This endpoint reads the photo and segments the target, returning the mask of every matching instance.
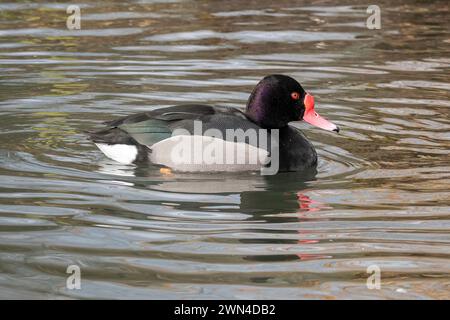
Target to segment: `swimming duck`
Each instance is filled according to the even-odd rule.
[[[303,120],[322,129],[339,132],[339,127],[319,115],[315,110],[313,96],[306,92],[296,80],[286,75],[270,75],[263,78],[256,86],[249,97],[245,111],[241,111],[235,108],[193,104],[180,105],[157,109],[120,118],[106,123],[106,128],[89,133],[91,139],[106,156],[116,161],[128,164],[148,161],[153,164],[181,171],[246,171],[270,167],[276,162],[276,171],[298,171],[317,167],[317,154],[313,146],[299,129],[289,125],[290,122]]]

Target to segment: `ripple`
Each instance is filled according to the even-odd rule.
[[[126,51],[143,51],[166,52],[193,52],[193,53],[201,51],[214,51],[224,49],[231,49],[236,47],[228,45],[152,45],[145,45],[143,46],[132,46],[118,47],[114,48],[115,50]]]
[[[81,37],[85,36],[94,37],[125,36],[140,33],[143,31],[139,28],[120,28],[98,29],[65,30],[61,29],[41,28],[33,28],[31,29],[18,29],[0,30],[0,37],[15,37],[19,36],[28,37],[64,37],[68,36],[73,37]]]
[[[306,32],[293,30],[281,31],[263,31],[253,30],[234,32],[224,33],[207,30],[196,30],[198,31],[172,33],[157,35],[144,38],[144,40],[157,41],[161,42],[170,41],[187,41],[211,39],[218,38],[246,43],[285,42],[289,43],[338,40],[350,40],[354,39],[356,35],[347,33],[325,32]]]

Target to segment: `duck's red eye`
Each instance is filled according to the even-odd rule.
[[[300,96],[298,92],[292,92],[291,94],[291,98],[294,100],[299,100],[300,98]]]

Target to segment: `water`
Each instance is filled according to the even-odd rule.
[[[448,2],[378,1],[382,15],[382,30],[366,29],[366,8],[351,0],[344,6],[320,3],[285,1],[230,2],[222,1],[142,1],[81,3],[81,31],[66,29],[67,4],[52,2],[1,2],[0,9],[0,298],[304,298],[450,298],[450,196],[449,45]],[[256,174],[223,175],[217,174],[161,174],[157,169],[116,164],[106,158],[87,139],[83,131],[99,126],[104,121],[148,109],[182,103],[197,102],[243,107],[252,88],[265,74],[282,73],[296,77],[316,98],[318,111],[341,127],[340,135],[297,124],[315,145],[319,155],[318,175],[312,178],[290,172],[267,178]],[[67,267],[73,264],[81,266],[81,290],[66,289]],[[381,269],[381,289],[367,289],[367,268],[373,264]]]

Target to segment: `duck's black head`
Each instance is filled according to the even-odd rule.
[[[308,94],[296,80],[288,76],[282,75],[269,75],[262,79],[255,87],[249,98],[245,112],[248,118],[263,128],[282,128],[288,125],[289,122],[305,120],[306,122],[324,129],[338,132],[339,128],[332,123],[318,115],[314,108],[314,99],[312,95]]]

